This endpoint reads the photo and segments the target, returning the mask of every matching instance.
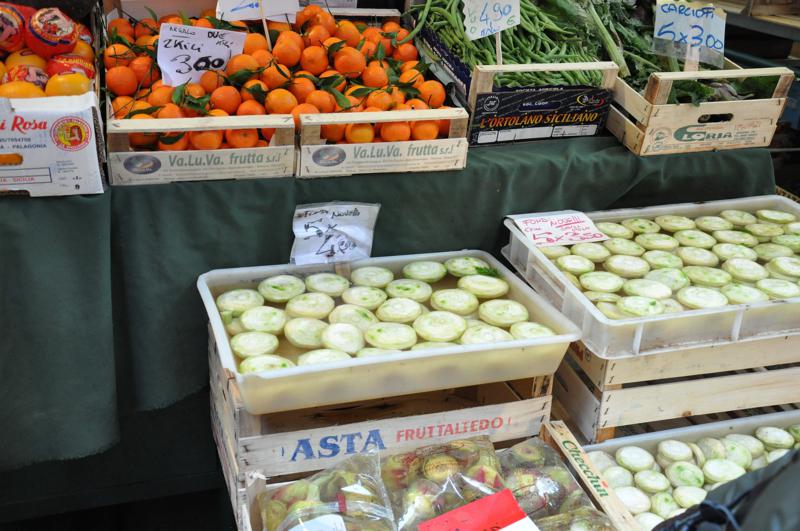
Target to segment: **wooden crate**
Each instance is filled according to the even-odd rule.
[[[800,203],[800,196],[797,195],[779,186],[777,187],[776,188],[776,193],[779,195],[789,198],[798,203]]]
[[[800,334],[769,339],[743,341],[726,344],[607,359],[597,356],[581,343],[574,343],[558,370],[554,387],[554,395],[575,427],[586,440],[592,443],[613,438],[621,427],[687,417],[800,402]]]
[[[463,108],[443,109],[301,115],[299,156],[297,176],[302,177],[320,177],[372,173],[436,171],[463,169],[466,165],[468,143],[466,137],[468,114]],[[448,138],[413,141],[326,145],[326,140],[320,136],[322,125],[361,123],[376,124],[401,121],[416,122],[427,120],[448,120],[450,125]]]
[[[250,415],[243,408],[234,376],[221,367],[212,338],[209,345],[212,429],[233,507],[240,521],[243,505],[249,508],[253,488],[258,482],[277,483],[329,467],[352,454],[375,448],[391,452],[481,434],[488,434],[493,441],[519,440],[535,435],[549,417],[552,389],[552,375],[507,382],[495,383],[318,408],[257,416]]]
[[[795,15],[800,14],[800,0],[732,0],[732,2],[738,5],[744,5],[741,11],[741,15],[752,16]]]
[[[788,91],[794,79],[793,71],[785,67],[742,69],[728,61],[725,70],[690,72],[664,72],[651,74],[643,96],[618,77],[614,87],[614,100],[621,108],[611,108],[606,126],[629,150],[638,155],[681,153],[766,146],[770,144],[785,104]],[[714,102],[703,102],[699,104],[667,104],[673,82],[682,80],[725,79],[778,76],[779,80],[770,99]]]

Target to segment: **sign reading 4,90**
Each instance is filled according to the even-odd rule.
[[[709,3],[668,0],[658,0],[656,10],[653,47],[656,53],[673,57],[694,59],[717,66],[722,66],[724,57],[726,13]]]
[[[465,32],[469,40],[473,40],[494,34],[520,24],[520,0],[464,0],[464,20]]]
[[[245,36],[244,32],[204,28],[172,24],[162,24],[158,44],[158,65],[161,70],[165,84],[175,86],[188,82],[197,82],[205,70],[220,70],[225,68],[229,59],[235,55],[241,54],[244,46]]]

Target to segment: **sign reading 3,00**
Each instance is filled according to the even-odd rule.
[[[235,55],[242,53],[245,37],[243,32],[203,28],[172,24],[162,24],[158,46],[158,61],[165,83],[174,86],[189,82],[197,82],[205,70],[221,70],[226,66],[229,59]]]

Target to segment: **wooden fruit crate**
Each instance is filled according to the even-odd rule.
[[[637,529],[636,522],[590,461],[584,450],[564,423],[560,421],[543,422],[538,432],[540,438],[558,452],[564,462],[568,464],[576,479],[598,509],[607,515],[617,529],[624,530]],[[256,531],[261,529],[261,518],[257,505],[257,496],[266,486],[265,482],[256,480],[251,483],[246,492],[241,504],[235,512],[240,531]],[[280,484],[273,484],[269,487],[276,487]]]
[[[552,389],[552,374],[510,382],[495,383],[318,408],[257,416],[249,415],[243,407],[234,376],[222,367],[211,335],[209,351],[212,429],[234,510],[241,528],[242,506],[250,507],[253,486],[259,482],[276,483],[289,480],[331,466],[352,454],[376,448],[390,452],[487,433],[494,442],[528,438],[538,433],[542,424],[549,419]]]
[[[468,143],[466,137],[468,114],[463,108],[346,113],[300,115],[300,143],[297,176],[302,177],[320,177],[372,173],[438,171],[463,169],[466,165]],[[449,138],[390,142],[326,145],[326,140],[321,137],[321,127],[325,125],[360,124],[378,124],[403,121],[413,122],[443,120],[449,121]]]
[[[792,15],[800,14],[800,0],[731,0],[734,4],[743,5],[741,15],[754,16]]]
[[[572,423],[587,441],[594,443],[615,437],[617,428],[672,419],[800,402],[800,335],[763,339],[613,358],[600,358],[579,342],[573,344],[555,376],[554,394]]]
[[[643,96],[618,77],[614,87],[614,100],[620,108],[611,107],[606,127],[630,150],[637,155],[647,155],[694,152],[766,146],[770,144],[786,102],[788,91],[794,79],[793,71],[785,67],[742,69],[728,60],[725,70],[690,72],[663,72],[651,74]],[[770,99],[712,102],[703,102],[699,104],[666,104],[674,82],[682,80],[725,79],[774,76],[780,78]]]

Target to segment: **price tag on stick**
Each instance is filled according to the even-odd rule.
[[[608,239],[583,212],[567,210],[543,214],[524,214],[508,216],[526,236],[532,240],[535,245],[542,247],[546,246],[567,245],[584,242],[594,242]]]
[[[294,242],[291,252],[291,262],[298,265],[352,261],[370,257],[373,238],[374,228],[380,208],[380,204],[352,203],[333,203],[297,205],[293,221]]]
[[[190,82],[198,82],[205,70],[223,70],[232,56],[242,54],[246,33],[238,31],[230,31],[173,24],[161,24],[157,54],[158,62],[165,84],[175,86]]]
[[[726,14],[721,8],[715,8],[711,3],[668,0],[657,0],[654,29],[653,50],[657,54],[685,60],[689,62],[697,61],[719,67],[723,67],[724,59]]]
[[[520,24],[520,0],[464,0],[463,8],[465,32],[469,40],[473,40],[498,33],[503,30],[511,28]]]
[[[274,0],[264,1],[262,6],[262,0],[217,0],[216,13],[218,19],[229,21],[250,20],[258,20],[263,17],[270,20],[286,22],[288,17],[290,23],[294,23],[296,14],[300,9],[299,0]]]

